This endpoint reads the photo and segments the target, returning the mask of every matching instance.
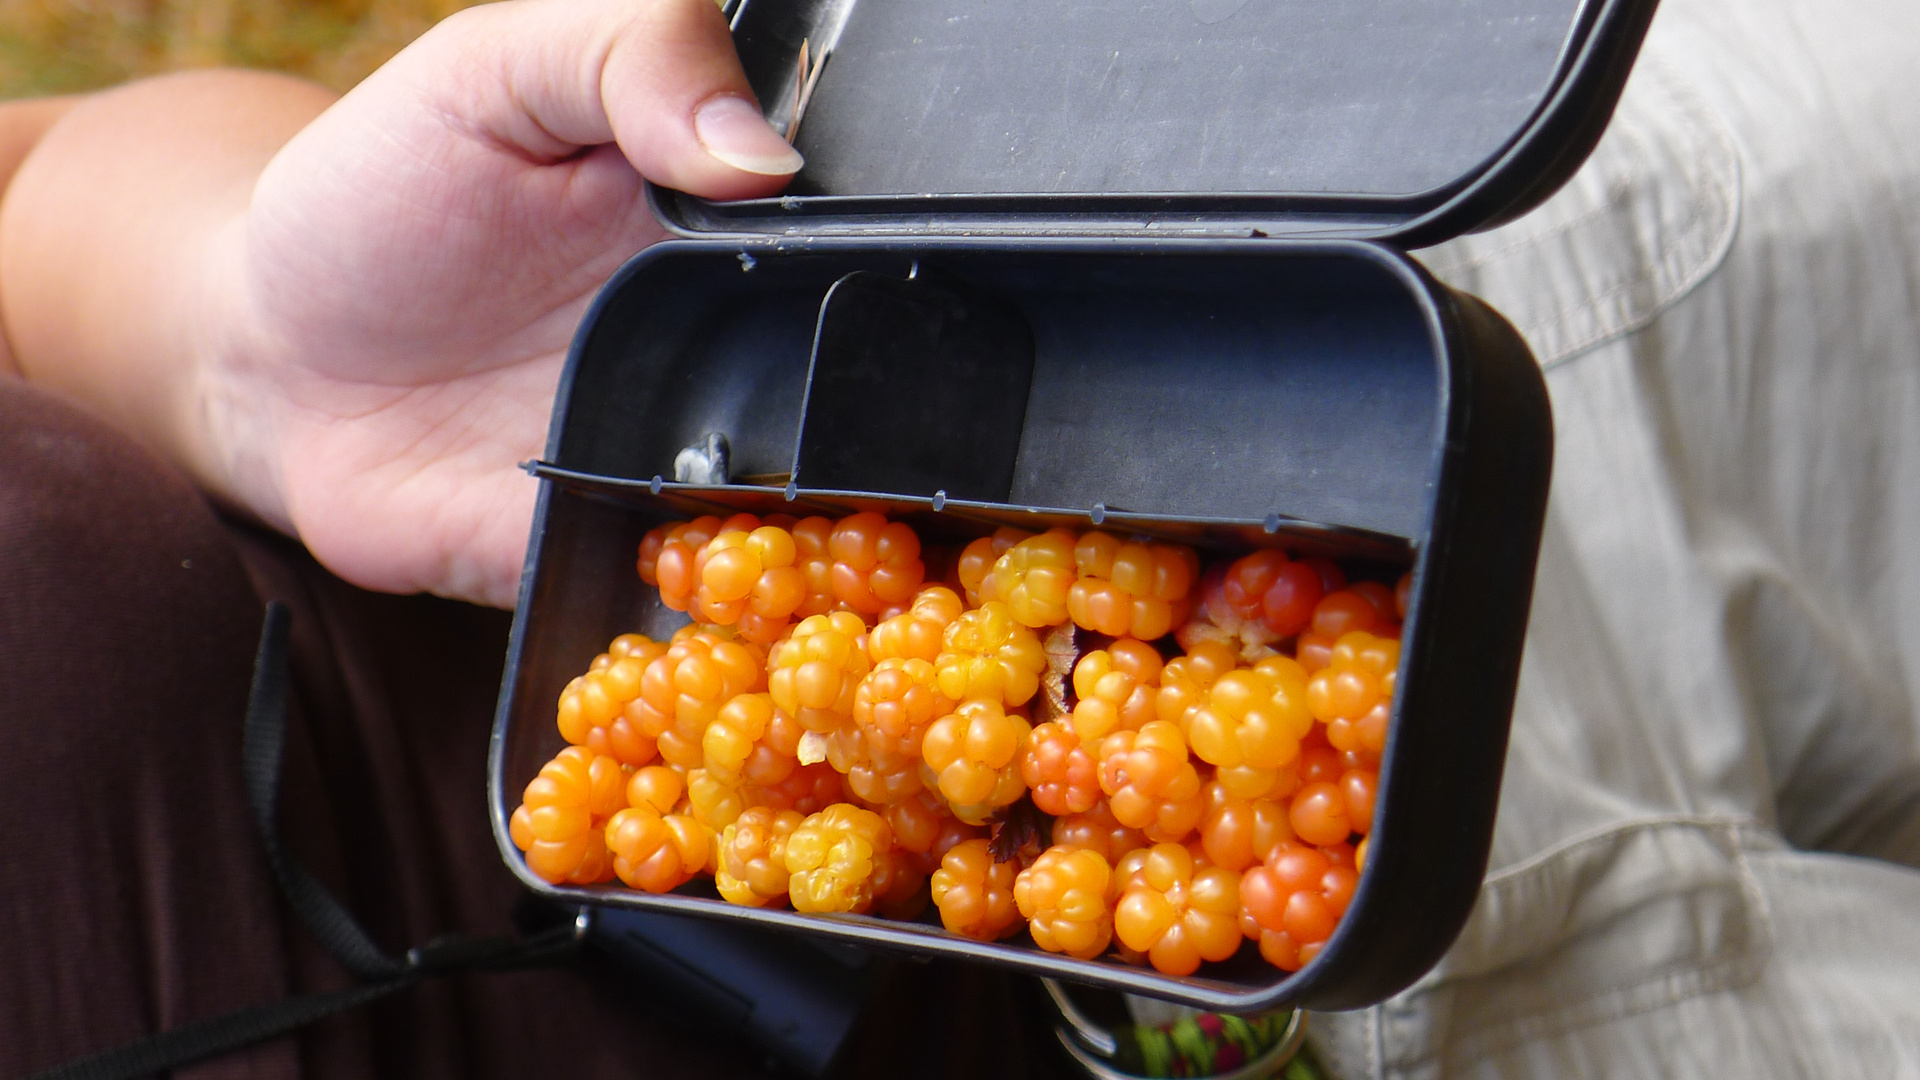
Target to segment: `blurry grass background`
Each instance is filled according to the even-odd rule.
[[[231,66],[273,69],[311,78],[342,91],[350,87],[435,22],[475,0],[0,0],[0,99],[89,90],[154,73],[192,67]]]

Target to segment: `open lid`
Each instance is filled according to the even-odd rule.
[[[733,0],[733,31],[747,74],[777,130],[791,130],[808,163],[783,197],[718,204],[660,188],[652,193],[663,220],[685,234],[991,234],[1347,236],[1417,247],[1508,220],[1546,199],[1582,162],[1608,121],[1656,0],[1078,0],[1071,4],[1007,0]]]

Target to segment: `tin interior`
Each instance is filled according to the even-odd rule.
[[[1405,661],[1382,774],[1372,859],[1341,930],[1314,964],[1297,977],[1267,966],[1252,949],[1189,978],[1041,952],[1024,937],[987,945],[944,933],[934,917],[915,925],[857,916],[817,917],[725,905],[704,882],[660,898],[620,887],[554,888],[529,876],[506,835],[503,819],[541,763],[561,747],[552,706],[562,688],[619,632],[668,633],[685,618],[664,608],[632,570],[637,543],[653,525],[721,509],[803,513],[883,506],[933,536],[983,534],[997,524],[1080,524],[1175,538],[1220,552],[1264,545],[1338,557],[1385,580],[1417,566],[1406,652],[1419,656],[1426,553],[1449,449],[1453,359],[1438,289],[1404,258],[1370,244],[1286,244],[1247,249],[1192,242],[1128,245],[1032,241],[951,241],[902,250],[885,242],[842,240],[751,252],[721,241],[676,242],[643,254],[606,289],[577,341],[555,414],[537,519],[495,734],[493,802],[502,853],[533,889],[566,900],[696,912],[914,952],[943,952],[1211,1008],[1245,1011],[1295,999],[1309,985],[1334,998],[1378,994],[1380,976],[1342,986],[1357,923],[1413,919],[1400,953],[1438,955],[1455,932],[1485,860],[1484,842],[1462,844],[1455,859],[1465,899],[1449,907],[1375,885],[1380,876],[1430,883],[1423,844],[1395,842],[1396,823],[1459,810],[1444,782],[1403,797],[1393,758],[1410,725],[1449,726],[1451,742],[1485,729],[1472,751],[1489,760],[1495,789],[1507,715],[1404,715],[1421,692],[1419,665]],[[732,475],[760,481],[703,488],[669,483],[675,453],[712,432],[725,432],[733,447]],[[836,333],[842,301],[871,333]],[[875,419],[904,410],[910,424]],[[1479,793],[1490,821],[1493,790]]]

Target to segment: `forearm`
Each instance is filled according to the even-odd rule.
[[[80,100],[71,96],[0,103],[0,204],[4,204],[4,197],[18,168],[51,126]],[[4,308],[0,306],[0,377],[20,375],[5,330]]]
[[[88,402],[93,408],[182,467],[205,489],[240,506],[256,505],[246,472],[258,466],[232,460],[222,447],[244,445],[209,429],[232,421],[234,411],[208,392],[207,364],[237,344],[231,339],[247,300],[240,286],[241,228],[255,182],[273,153],[333,100],[328,91],[284,77],[244,72],[201,72],[140,82],[72,102],[39,136],[9,185],[0,212],[0,308],[19,373]]]

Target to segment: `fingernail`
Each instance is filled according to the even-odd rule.
[[[774,129],[750,100],[732,95],[719,95],[697,106],[693,119],[695,133],[706,150],[714,157],[737,169],[761,175],[791,175],[803,167],[804,159]]]

